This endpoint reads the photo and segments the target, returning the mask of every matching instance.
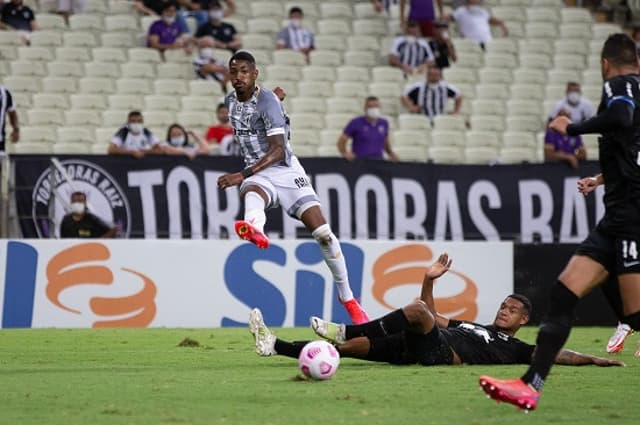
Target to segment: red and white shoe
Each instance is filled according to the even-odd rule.
[[[244,220],[240,220],[235,222],[235,230],[237,234],[240,238],[251,242],[261,249],[265,249],[269,247],[269,240],[266,235],[255,227],[250,223]]]
[[[487,376],[480,376],[479,381],[481,387],[487,395],[488,398],[492,398],[498,402],[504,402],[512,404],[527,412],[536,409],[540,393],[529,386],[520,379],[508,380],[503,380],[497,379]]]
[[[355,298],[345,302],[346,301],[339,300],[343,305],[347,311],[351,319],[354,324],[360,324],[369,322],[370,318]]]
[[[634,332],[629,325],[625,324],[619,322],[617,327],[614,333],[609,340],[606,349],[607,353],[617,353],[623,349],[625,342],[626,338]]]

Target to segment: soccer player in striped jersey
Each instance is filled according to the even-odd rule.
[[[354,297],[349,282],[345,260],[342,254],[340,244],[323,215],[318,197],[311,185],[305,171],[292,151],[289,141],[289,119],[278,97],[272,92],[256,85],[258,73],[254,57],[245,50],[233,55],[229,61],[230,79],[235,90],[226,96],[225,103],[228,107],[232,126],[246,164],[242,171],[221,176],[218,181],[219,188],[224,189],[239,185],[245,208],[244,220],[236,221],[235,228],[238,236],[253,243],[264,250],[270,245],[264,230],[266,220],[265,209],[280,205],[291,217],[301,220],[318,243],[325,262],[331,271],[339,293],[339,297],[354,323],[368,322],[368,316]]]

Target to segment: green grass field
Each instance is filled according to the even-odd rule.
[[[24,425],[37,424],[300,424],[422,424],[596,424],[637,425],[640,420],[635,408],[640,381],[640,359],[633,356],[639,338],[632,336],[619,357],[627,363],[627,368],[559,367],[554,368],[538,410],[526,415],[513,407],[487,400],[477,385],[478,375],[486,373],[501,377],[518,376],[523,370],[522,366],[401,367],[344,359],[336,376],[328,382],[298,381],[297,362],[285,357],[261,358],[254,354],[252,338],[246,329],[142,329],[138,330],[0,330],[0,424]],[[576,328],[567,347],[604,356],[604,347],[612,328]],[[307,339],[313,337],[309,329],[277,329],[276,333],[285,339]],[[521,330],[520,337],[528,342],[534,340],[535,328]],[[185,337],[199,342],[200,347],[177,347]]]

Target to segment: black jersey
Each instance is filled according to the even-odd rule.
[[[67,214],[63,219],[60,226],[60,238],[99,238],[111,229],[107,224],[98,217],[88,212],[86,212],[80,221],[74,220],[71,214]]]
[[[599,161],[605,185],[604,203],[605,207],[605,215],[600,224],[607,232],[626,235],[640,231],[640,76],[634,74],[620,76],[609,79],[604,84],[601,102],[598,108],[599,114],[616,102],[626,102],[634,109],[633,126],[603,133],[599,141]]]
[[[498,330],[492,325],[485,326],[475,323],[460,321],[450,320],[449,327],[440,330],[451,347],[458,355],[464,364],[529,364],[535,347]]]

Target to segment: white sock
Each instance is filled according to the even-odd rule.
[[[264,211],[265,206],[265,202],[261,195],[253,191],[250,191],[245,194],[244,200],[245,204],[245,210],[244,219],[255,227],[261,232],[264,232],[264,226],[266,222],[266,215]]]
[[[331,230],[329,224],[324,224],[315,229],[311,234],[319,244],[324,260],[331,271],[339,293],[341,301],[348,301],[354,298],[349,283],[346,263],[341,250],[340,244],[338,240]]]

